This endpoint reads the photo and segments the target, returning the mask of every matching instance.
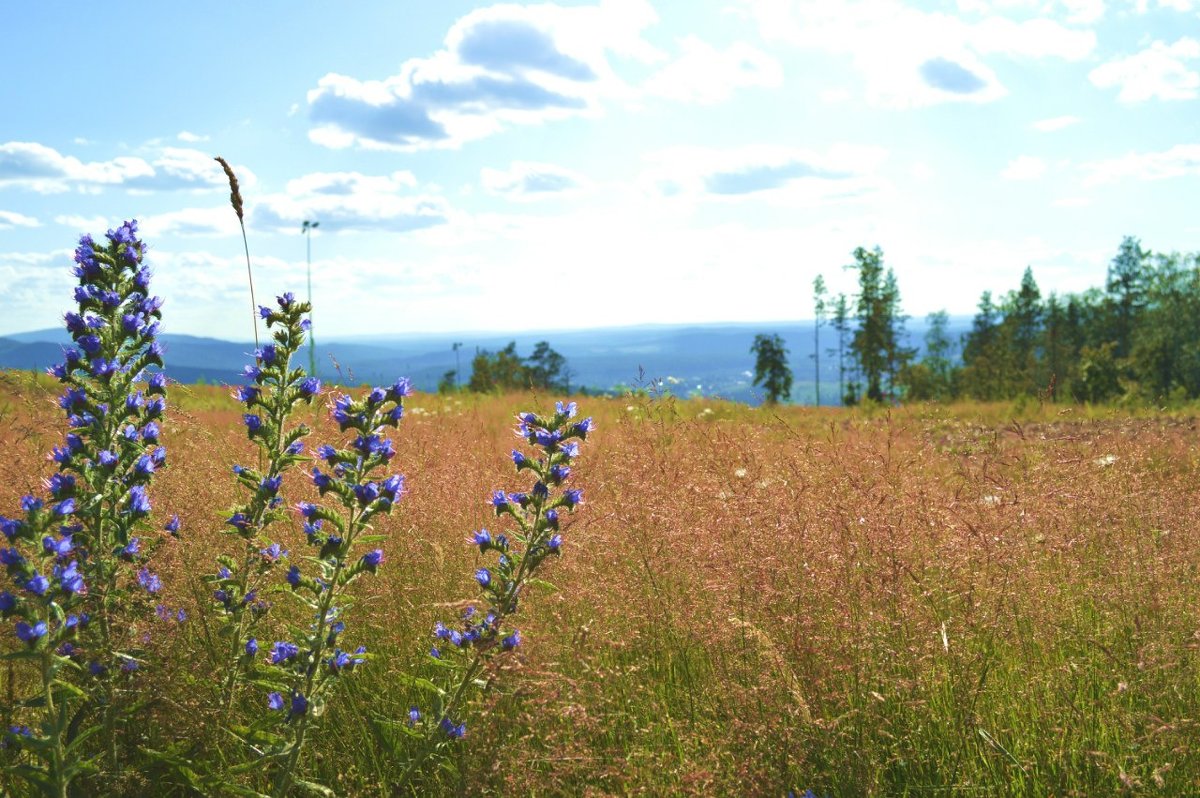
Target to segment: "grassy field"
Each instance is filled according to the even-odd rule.
[[[818,795],[1200,795],[1200,465],[1192,416],[1039,406],[927,407],[878,412],[798,408],[759,410],[709,401],[636,398],[580,401],[600,427],[584,448],[574,479],[587,498],[565,532],[565,554],[543,574],[554,584],[525,599],[519,624],[526,641],[473,710],[457,769],[426,774],[420,794],[513,795],[782,795],[810,788]],[[306,754],[308,773],[346,795],[387,795],[399,764],[386,753],[387,724],[421,700],[400,675],[427,672],[431,625],[476,591],[472,576],[478,555],[465,536],[494,520],[486,499],[495,488],[520,488],[509,459],[514,412],[550,405],[555,397],[514,396],[452,399],[418,394],[394,441],[411,492],[393,516],[379,521],[388,563],[377,578],[361,582],[350,637],[379,655],[347,682]],[[218,389],[175,387],[165,431],[171,464],[154,485],[155,513],[183,517],[183,540],[164,545],[155,557],[169,603],[190,613],[185,625],[147,623],[164,661],[149,679],[170,698],[145,716],[131,747],[202,736],[214,749],[235,745],[206,722],[212,667],[203,642],[212,613],[197,578],[230,543],[218,530],[236,494],[229,467],[254,457],[234,403]],[[44,453],[62,437],[54,386],[9,373],[0,386],[0,513],[49,472]],[[132,794],[168,792],[165,776],[130,784]],[[316,414],[314,443],[331,440],[337,431]],[[292,478],[289,501],[307,497],[312,488]],[[287,548],[303,550],[298,526],[286,531]]]

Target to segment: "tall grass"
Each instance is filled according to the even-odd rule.
[[[601,430],[576,471],[591,506],[567,531],[568,557],[550,567],[522,629],[529,642],[504,664],[452,768],[423,775],[412,794],[591,795],[784,795],[789,790],[834,795],[1186,795],[1200,793],[1200,660],[1200,522],[1193,497],[1200,480],[1192,416],[1099,414],[1031,407],[1014,423],[1010,406],[920,408],[880,413],[782,408],[769,413],[716,402],[638,400],[588,401]],[[463,543],[464,531],[487,525],[492,509],[480,498],[512,472],[505,453],[512,413],[529,406],[529,396],[450,400],[420,395],[410,399],[406,433],[395,440],[412,492],[393,517],[380,521],[389,568],[362,587],[362,640],[378,657],[346,686],[307,752],[307,771],[342,795],[386,795],[400,765],[385,752],[403,736],[393,723],[422,697],[400,674],[428,674],[429,631],[450,612],[445,597],[471,594],[478,554]],[[209,726],[189,687],[209,680],[201,639],[214,620],[204,595],[187,590],[221,545],[215,512],[237,499],[215,450],[244,459],[250,453],[234,403],[215,389],[194,388],[164,429],[174,466],[155,483],[162,505],[181,509],[189,544],[159,551],[160,574],[193,619],[154,633],[167,667],[151,677],[173,685],[169,703],[146,713],[141,742],[159,747]],[[52,397],[28,381],[4,380],[0,502],[12,503],[38,472],[41,444],[26,432],[57,423]],[[142,788],[170,794],[168,777],[149,770]],[[306,421],[328,437],[328,422],[315,409]],[[283,543],[299,550],[303,534],[292,528]]]

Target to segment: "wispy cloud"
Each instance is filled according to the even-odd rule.
[[[1118,157],[1085,163],[1081,167],[1086,174],[1085,183],[1094,185],[1125,179],[1150,180],[1160,180],[1178,177],[1200,175],[1200,144],[1176,145],[1166,151],[1152,152],[1134,152]]]
[[[21,227],[31,228],[40,226],[40,222],[36,218],[23,214],[15,212],[0,210],[0,230]]]
[[[1039,120],[1033,123],[1030,127],[1039,132],[1056,132],[1077,124],[1082,121],[1080,118],[1069,115],[1065,115]]]
[[[587,185],[587,179],[574,171],[552,164],[527,162],[515,162],[507,169],[485,168],[481,170],[481,184],[487,192],[514,200],[535,200],[550,197],[560,197],[564,194],[575,192]]]
[[[1156,40],[1147,48],[1138,53],[1108,61],[1090,72],[1089,80],[1098,88],[1119,88],[1118,100],[1129,103],[1140,102],[1152,99],[1169,100],[1190,100],[1200,96],[1200,71],[1189,66],[1189,62],[1200,61],[1200,40],[1184,37],[1169,45]]]
[[[85,162],[37,142],[7,142],[0,145],[0,185],[15,185],[41,193],[58,193],[74,189],[93,192],[109,187],[122,187],[132,190],[151,191],[206,190],[227,186],[221,169],[208,154],[192,149],[161,147],[150,160],[134,156],[121,156],[105,161]],[[249,169],[239,166],[236,171],[246,185],[253,185],[256,179]]]

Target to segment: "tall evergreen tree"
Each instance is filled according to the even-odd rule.
[[[817,275],[813,283],[814,309],[814,351],[813,356],[815,363],[814,373],[815,377],[815,402],[816,406],[821,406],[820,385],[820,329],[826,318],[826,286],[822,275]]]
[[[886,387],[891,390],[897,374],[911,356],[911,351],[901,345],[904,317],[900,312],[900,300],[898,286],[893,271],[884,269],[882,250],[878,247],[870,251],[860,247],[853,252],[855,262],[847,267],[859,273],[859,291],[855,298],[855,308],[858,325],[851,342],[851,349],[866,385],[866,397],[873,401],[884,401]]]
[[[757,356],[753,384],[764,388],[766,403],[772,405],[790,398],[793,376],[788,363],[788,352],[781,337],[777,334],[758,334],[755,339],[750,351]]]
[[[1115,354],[1120,358],[1128,357],[1132,349],[1132,339],[1137,313],[1141,310],[1145,297],[1149,252],[1142,250],[1139,239],[1127,235],[1122,241],[1117,254],[1109,264],[1106,282],[1106,290],[1114,305],[1114,340],[1116,344]]]
[[[838,361],[839,389],[839,399],[842,403],[847,404],[846,381],[845,353],[847,336],[849,332],[850,313],[848,299],[844,293],[839,293],[835,303],[832,318],[832,323],[837,336],[837,347],[830,349],[829,354],[836,353]]]

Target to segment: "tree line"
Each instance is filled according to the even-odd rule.
[[[882,250],[855,249],[849,268],[858,274],[858,291],[831,299],[820,276],[814,281],[814,303],[818,404],[822,328],[831,327],[834,341],[823,353],[838,360],[838,395],[842,402],[973,399],[991,401],[1036,396],[1048,401],[1106,402],[1125,398],[1156,401],[1200,398],[1200,253],[1154,253],[1143,248],[1138,238],[1126,236],[1108,265],[1105,285],[1077,293],[1042,295],[1031,268],[1027,268],[1018,287],[1000,296],[984,291],[969,329],[956,340],[949,330],[950,318],[944,310],[929,315],[922,351],[908,345],[898,285],[893,270],[885,267]],[[768,403],[788,399],[792,380],[784,342],[777,336],[759,335],[750,351],[757,356],[754,384],[762,386]]]

